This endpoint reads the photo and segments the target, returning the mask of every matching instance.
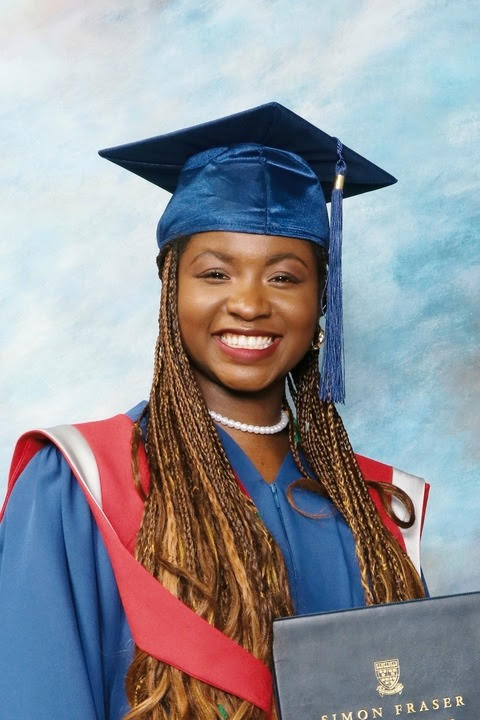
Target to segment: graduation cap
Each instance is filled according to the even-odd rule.
[[[172,197],[158,223],[157,239],[160,249],[178,238],[201,232],[218,230],[295,237],[321,245],[328,249],[326,336],[322,364],[321,398],[333,402],[344,402],[341,268],[342,198],[381,188],[397,182],[395,178],[279,103],[272,102],[239,113],[159,136],[99,151],[100,155],[172,193]],[[325,202],[331,202],[330,224]]]

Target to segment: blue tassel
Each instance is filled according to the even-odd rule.
[[[335,185],[331,197],[327,292],[327,303],[325,337],[322,362],[320,396],[323,401],[338,403],[344,403],[345,399],[343,324],[342,281],[342,273],[341,258],[342,254],[343,186],[343,179],[346,173],[346,165],[342,153],[342,143],[337,139],[337,156]]]

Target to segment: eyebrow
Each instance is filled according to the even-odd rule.
[[[233,256],[223,253],[219,251],[209,249],[201,252],[192,259],[191,264],[192,264],[197,260],[202,257],[206,255],[211,255],[220,260],[226,262],[232,262]]]
[[[291,259],[296,260],[302,264],[308,269],[308,264],[297,255],[293,253],[280,253],[273,256],[267,260],[266,265],[269,266],[286,259]]]
[[[297,255],[293,253],[279,253],[269,257],[265,264],[267,267],[273,265],[286,259],[290,259],[298,261],[308,269],[310,269],[306,262]],[[206,255],[212,255],[216,258],[224,262],[229,263],[233,262],[236,256],[234,256],[214,250],[206,250],[201,252],[193,258],[192,263]]]

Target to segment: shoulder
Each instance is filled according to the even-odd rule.
[[[75,538],[75,547],[96,544],[96,529],[90,510],[83,494],[61,453],[54,445],[48,444],[37,451],[20,474],[11,489],[0,528],[0,548],[4,564],[10,558],[20,556],[22,566],[30,562],[35,566],[46,568],[54,558],[66,557],[70,555],[71,538]]]
[[[401,528],[388,517],[382,500],[374,485],[369,486],[370,494],[384,525],[393,534],[410,557],[416,568],[420,573],[420,544],[429,493],[430,486],[423,478],[401,470],[385,463],[359,455],[355,456],[364,477],[367,482],[392,484],[405,492],[412,501],[415,513],[415,521],[410,528]],[[399,519],[406,519],[406,508],[394,497],[392,501],[392,507]]]
[[[68,466],[58,449],[53,444],[46,444],[37,448],[24,466],[17,468],[18,475],[15,483],[10,489],[10,497],[7,509],[21,507],[25,509],[24,521],[28,523],[29,517],[39,509],[46,512],[58,507],[63,501],[64,497],[70,495],[75,484]]]
[[[414,505],[416,516],[422,526],[423,523],[430,486],[422,477],[408,473],[393,466],[358,454],[356,454],[356,459],[366,481],[380,482],[390,484],[399,488],[408,494]],[[403,509],[398,507],[399,516],[402,517]]]
[[[0,686],[2,705],[11,712],[11,717],[30,717],[33,706],[39,709],[36,717],[68,717],[67,699],[75,696],[81,717],[101,717],[105,679],[117,676],[119,642],[126,642],[125,621],[109,556],[83,492],[61,452],[52,442],[37,449],[19,475],[13,487],[0,528],[0,576],[6,580],[0,583],[0,661],[3,665]],[[66,693],[58,693],[59,683]]]
[[[43,486],[54,483],[60,496],[74,485],[76,494],[80,491],[98,522],[99,516],[106,516],[116,529],[121,540],[127,547],[134,543],[140,520],[143,506],[132,482],[130,442],[133,422],[143,413],[146,403],[142,402],[126,413],[102,420],[29,431],[19,439],[13,455],[5,506],[16,485],[27,486],[33,491],[32,484],[40,482]],[[139,451],[139,466],[144,481],[148,484],[148,471],[143,446]]]

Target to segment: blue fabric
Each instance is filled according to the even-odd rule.
[[[119,720],[127,709],[124,687],[124,678],[133,654],[133,645],[105,547],[80,487],[56,448],[48,445],[33,458],[15,484],[0,531],[0,720]]]
[[[177,188],[159,222],[157,229],[157,241],[160,248],[180,237],[200,232],[218,230],[293,237],[309,240],[328,248],[329,224],[324,195],[319,179],[306,161],[294,153],[253,143],[244,143],[228,147],[213,148],[196,154],[187,161],[181,171]]]
[[[18,480],[11,496],[0,532],[0,720],[120,720],[127,708],[124,686],[124,678],[133,654],[133,643],[120,600],[107,553],[82,491],[62,457],[54,447],[47,446],[33,458]],[[291,455],[287,455],[273,484],[265,483],[248,458],[233,440],[220,428],[221,438],[230,461],[256,504],[261,517],[283,550],[296,609],[300,614],[363,605],[363,599],[351,532],[326,498],[301,490],[294,493],[297,504],[309,512],[324,513],[323,519],[309,519],[295,512],[288,503],[286,493],[287,486],[299,476]],[[143,402],[128,414],[134,419],[144,407]]]
[[[172,193],[177,191],[182,170],[191,157],[203,155],[203,161],[215,157],[219,149],[249,143],[287,151],[303,158],[314,172],[322,184],[325,200],[329,201],[336,172],[337,152],[337,138],[330,136],[278,102],[271,102],[231,115],[165,134],[100,150],[99,155],[109,160]],[[395,178],[344,145],[343,156],[349,168],[348,179],[344,193],[346,197],[370,191],[396,183]],[[241,174],[234,178],[236,188],[242,193],[244,180]]]
[[[301,489],[294,489],[293,497],[297,507],[310,514],[321,514],[322,518],[308,518],[293,509],[287,498],[287,489],[292,482],[300,477],[291,453],[287,454],[273,484],[266,483],[248,457],[231,437],[221,427],[217,427],[229,460],[256,506],[263,521],[281,548],[287,568],[292,598],[296,613],[304,614],[355,607],[365,605],[352,533],[341,516],[328,499],[318,494]]]
[[[342,250],[343,228],[343,189],[334,187],[331,198],[331,205],[328,268],[328,276],[326,289],[327,301],[327,307],[325,331],[325,344],[322,356],[320,398],[325,401],[344,403],[345,399],[343,316],[342,279]],[[347,167],[342,154],[342,143],[338,140],[337,145],[338,160],[336,166],[337,177],[345,177]]]
[[[143,400],[140,402],[126,413],[125,413],[133,422],[137,421],[147,405],[147,401]],[[143,432],[146,432],[147,424],[147,416],[145,415],[140,424]]]

